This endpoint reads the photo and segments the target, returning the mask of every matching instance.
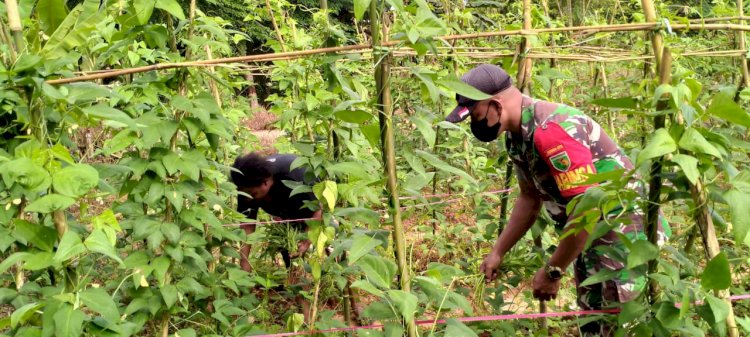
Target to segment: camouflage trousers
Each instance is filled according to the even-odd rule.
[[[618,307],[623,303],[630,301],[638,297],[645,288],[647,280],[645,276],[632,277],[625,267],[625,255],[618,258],[612,256],[597,247],[613,247],[616,251],[626,252],[625,247],[614,230],[595,240],[590,248],[579,255],[574,264],[574,269],[577,294],[577,303],[582,310],[594,310]],[[617,328],[616,317],[606,317],[601,320],[588,323],[581,326],[582,336],[613,336]],[[627,225],[619,224],[619,231],[632,241],[647,239],[643,227],[643,214],[637,211],[625,216],[629,220]],[[586,279],[602,271],[607,270],[617,272],[616,276],[608,281],[584,286],[581,285]],[[664,217],[660,216],[658,232],[660,246],[671,236],[671,230]]]

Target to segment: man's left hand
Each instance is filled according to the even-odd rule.
[[[295,258],[303,256],[309,249],[311,246],[311,241],[306,239],[298,242],[298,247],[297,252],[290,255],[291,258]]]
[[[556,298],[560,285],[560,280],[551,280],[548,276],[544,268],[540,268],[536,273],[532,281],[533,292],[533,296],[538,299],[544,301]]]

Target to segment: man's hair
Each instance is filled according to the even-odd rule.
[[[264,180],[272,176],[270,164],[264,157],[255,153],[251,153],[246,155],[241,156],[236,159],[232,167],[234,168],[230,174],[234,184],[239,187],[253,187],[260,186]]]

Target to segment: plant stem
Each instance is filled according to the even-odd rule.
[[[741,64],[742,68],[742,80],[743,88],[750,88],[750,73],[748,69],[748,62],[744,54],[740,59]],[[737,33],[737,49],[745,51],[746,47],[745,33],[741,31]],[[739,17],[744,17],[744,11],[743,0],[737,0],[737,8]]]
[[[274,13],[269,0],[265,0],[266,7],[269,13],[270,19],[278,40],[279,41],[282,52],[286,52],[286,49],[284,40],[278,26],[275,18]]]
[[[25,47],[24,42],[21,23],[20,16],[18,8],[18,4],[16,0],[7,0],[5,1],[9,27],[12,35],[14,44],[13,46],[17,54],[21,53]]]

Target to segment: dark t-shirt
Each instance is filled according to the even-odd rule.
[[[271,164],[271,172],[274,181],[268,193],[268,198],[263,200],[251,199],[242,195],[238,196],[238,212],[245,214],[248,218],[257,219],[258,208],[271,215],[285,220],[309,218],[314,214],[313,210],[306,206],[306,202],[317,200],[315,196],[312,192],[300,193],[290,197],[292,189],[285,184],[284,181],[291,181],[306,184],[312,186],[315,181],[305,180],[305,167],[300,167],[290,171],[291,165],[297,157],[290,154],[277,154],[266,157]]]

